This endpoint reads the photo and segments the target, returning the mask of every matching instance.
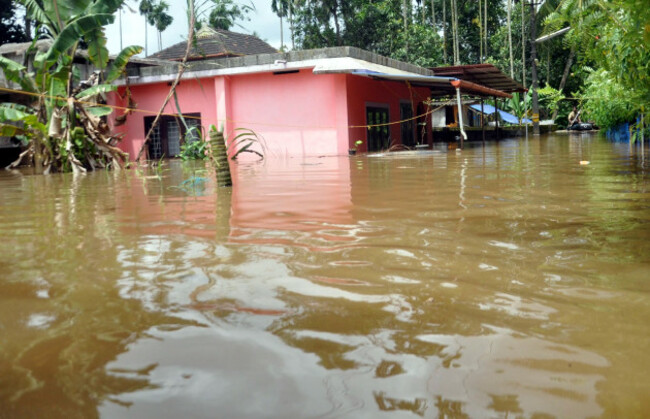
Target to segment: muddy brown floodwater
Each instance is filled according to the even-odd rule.
[[[47,176],[3,171],[0,181],[0,417],[218,417],[222,418],[391,417],[646,417],[650,416],[650,193],[648,153],[592,136],[552,136],[475,146],[459,153],[442,150],[418,154],[279,160],[234,165],[234,189],[214,189],[214,178],[203,163],[167,162],[159,176],[154,170]]]

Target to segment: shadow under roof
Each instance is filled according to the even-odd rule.
[[[472,65],[448,66],[430,68],[436,76],[447,77],[451,77],[481,85],[493,89],[508,93],[521,92],[528,90],[521,84],[505,74],[498,68],[491,64],[474,64]]]
[[[510,94],[505,92],[472,82],[458,78],[438,75],[431,76],[412,74],[413,75],[388,74],[365,70],[355,70],[348,72],[353,75],[367,77],[380,80],[400,81],[407,82],[414,86],[427,87],[431,89],[432,96],[452,96],[456,94],[456,86],[461,89],[462,94],[480,97],[494,97],[511,98]]]

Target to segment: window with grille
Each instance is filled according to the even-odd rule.
[[[183,114],[183,118],[187,127],[183,124],[183,120],[178,116],[162,116],[154,128],[148,144],[149,159],[172,158],[178,156],[181,150],[181,146],[187,142],[198,141],[200,137],[201,124],[200,113],[193,113],[189,114]],[[155,117],[144,117],[145,127],[145,136],[151,127]]]

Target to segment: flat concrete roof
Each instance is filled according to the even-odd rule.
[[[386,67],[402,72],[420,75],[432,76],[433,72],[428,69],[382,56],[356,47],[333,47],[327,48],[306,50],[281,53],[250,55],[237,57],[187,62],[188,67],[183,78],[208,77],[226,75],[287,70],[314,67],[324,60],[342,58],[351,58]],[[175,62],[146,67],[136,65],[128,69],[129,84],[141,84],[173,80],[177,73],[179,63]],[[117,84],[125,84],[123,80]]]

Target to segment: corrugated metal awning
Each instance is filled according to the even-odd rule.
[[[519,92],[525,92],[526,88],[515,80],[503,73],[500,69],[493,65],[485,63],[486,64],[480,64],[440,67],[430,68],[436,76],[454,77],[464,81],[475,83],[486,87],[508,93]]]

